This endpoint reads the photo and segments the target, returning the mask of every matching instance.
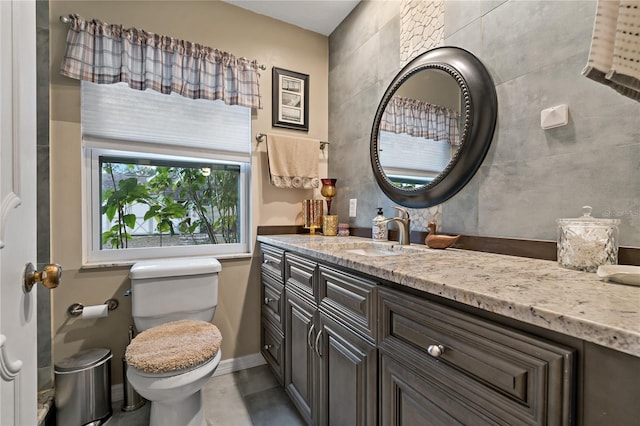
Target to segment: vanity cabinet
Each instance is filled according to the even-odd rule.
[[[550,330],[390,282],[378,280],[336,264],[285,250],[281,255],[271,253],[263,267],[263,284],[267,293],[281,289],[281,313],[267,306],[263,308],[263,328],[266,339],[281,339],[286,350],[271,355],[270,365],[282,365],[283,381],[291,398],[311,425],[440,425],[457,424],[480,425],[636,425],[640,416],[640,357]],[[282,271],[280,288],[271,281],[275,271]],[[276,325],[278,317],[283,324],[280,330]]]
[[[283,296],[284,288],[283,270],[284,250],[262,244],[261,251],[261,353],[273,371],[280,384],[284,383],[285,349],[284,318],[284,300]]]
[[[377,425],[378,412],[377,407],[378,398],[377,385],[377,307],[376,303],[377,283],[361,277],[323,265],[318,265],[319,318],[319,343],[316,348],[319,361],[318,375],[319,408],[317,425],[352,425],[356,426]]]
[[[285,277],[285,319],[286,341],[284,382],[286,391],[301,414],[309,424],[324,425],[377,425],[377,352],[375,338],[375,283],[319,265],[315,262],[286,252],[284,265]]]
[[[381,425],[445,424],[504,425],[523,424],[566,425],[575,423],[574,412],[575,350],[512,329],[424,299],[391,289],[379,289],[379,296],[379,347],[381,363],[380,395]]]

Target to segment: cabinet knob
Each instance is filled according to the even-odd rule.
[[[429,345],[427,349],[428,354],[435,358],[437,358],[441,356],[444,352],[444,347],[441,345]]]
[[[264,350],[268,350],[272,348],[274,346],[270,344],[265,344],[263,347]]]
[[[274,300],[274,299],[266,297],[264,299],[264,304],[267,305]]]

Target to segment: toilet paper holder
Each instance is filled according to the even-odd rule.
[[[78,303],[74,303],[68,307],[67,311],[70,316],[75,317],[81,316],[85,305]],[[104,304],[106,304],[108,308],[108,311],[112,311],[116,309],[119,305],[118,299],[112,298],[107,300]]]

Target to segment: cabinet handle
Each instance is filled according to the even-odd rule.
[[[272,348],[274,346],[270,344],[265,344],[263,347],[264,350],[268,350]]]
[[[264,304],[267,305],[274,300],[274,299],[266,297],[264,299]]]
[[[445,348],[441,345],[429,345],[427,349],[428,354],[435,358],[439,358],[444,352]]]
[[[313,345],[312,341],[311,341],[315,324],[312,324],[308,332],[307,341],[309,347],[313,349]]]
[[[320,348],[319,341],[321,336],[323,332],[322,328],[318,333],[316,337],[314,346],[315,350],[318,355],[318,356],[322,357],[322,353],[320,352]]]

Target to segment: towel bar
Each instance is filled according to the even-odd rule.
[[[267,135],[264,133],[257,133],[255,138],[258,143],[260,143],[266,140]],[[330,142],[324,141],[320,141],[320,150],[324,151],[325,147],[330,144]]]

